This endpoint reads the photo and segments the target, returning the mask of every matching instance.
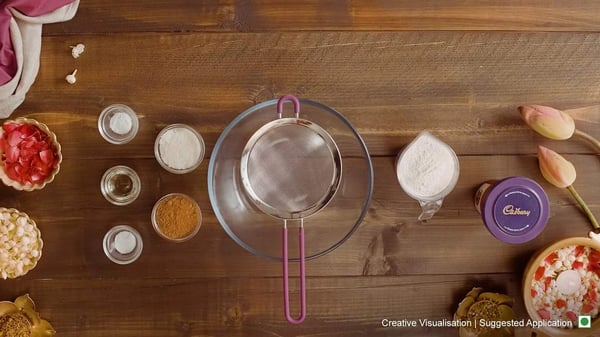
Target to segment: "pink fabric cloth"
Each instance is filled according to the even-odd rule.
[[[10,7],[28,16],[33,17],[49,13],[74,1],[75,0],[0,0],[0,85],[6,84],[17,74],[17,62],[11,38],[10,27],[10,22],[12,15]]]

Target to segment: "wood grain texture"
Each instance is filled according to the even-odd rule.
[[[140,136],[127,147],[95,149],[86,153],[95,156],[120,156],[128,149],[136,156],[150,156],[152,139],[163,125],[183,120],[197,126],[211,148],[223,128],[240,113],[255,104],[288,93],[322,102],[338,110],[350,120],[365,139],[372,156],[394,155],[421,130],[430,129],[452,145],[459,154],[534,154],[537,141],[562,152],[592,153],[593,149],[583,142],[548,142],[534,135],[521,121],[517,111],[518,105],[536,103],[567,109],[599,104],[600,68],[594,56],[600,54],[600,38],[597,34],[440,32],[360,33],[333,32],[321,33],[147,34],[120,34],[116,36],[87,36],[86,56],[75,61],[68,56],[67,47],[77,41],[70,37],[45,38],[40,75],[26,102],[17,113],[39,115],[46,121],[58,118],[63,122],[81,122],[79,128],[66,130],[62,137],[65,144],[82,141],[88,144],[100,144],[100,137],[95,131],[96,116],[110,103],[120,102],[130,104],[143,120]],[[600,138],[600,112],[589,109],[577,115],[579,128]],[[74,68],[79,68],[77,85],[69,86],[62,78]],[[91,132],[79,132],[81,128]]]
[[[77,17],[68,23],[48,26],[44,32],[51,35],[127,32],[249,31],[348,30],[491,30],[516,31],[600,31],[600,5],[595,2],[582,0],[572,1],[517,0],[499,1],[452,0],[448,1],[370,1],[366,0],[294,1],[279,0],[241,1],[228,0],[212,1],[176,0],[172,1],[162,0],[156,1],[126,0],[112,6],[100,0],[87,0],[82,3]]]
[[[220,279],[210,278],[146,280],[117,279],[109,281],[84,280],[7,282],[17,291],[0,290],[0,297],[9,298],[20,291],[29,291],[41,309],[42,317],[52,317],[54,325],[63,336],[112,336],[117,337],[139,335],[142,331],[144,336],[346,336],[456,336],[457,328],[383,328],[382,319],[397,320],[405,319],[418,320],[427,317],[433,320],[450,319],[460,300],[475,284],[484,285],[489,289],[504,292],[519,298],[518,275],[481,275],[412,276],[367,278],[344,278],[328,277],[307,279],[308,318],[301,326],[291,326],[282,320],[281,280],[277,278],[234,278]],[[516,300],[515,307],[518,317],[526,317],[523,303]]]
[[[527,318],[520,290],[525,264],[536,251],[561,238],[586,235],[591,225],[566,191],[550,186],[540,175],[535,154],[538,143],[563,153],[577,168],[576,188],[595,213],[600,215],[600,155],[583,140],[549,141],[535,134],[519,119],[518,105],[537,103],[564,109],[575,118],[577,127],[600,139],[600,3],[585,1],[374,1],[352,0],[314,1],[218,1],[192,0],[112,1],[83,0],[73,21],[44,26],[40,73],[25,102],[11,117],[26,116],[47,123],[62,144],[64,161],[56,180],[41,191],[26,193],[0,187],[0,205],[25,211],[39,224],[44,241],[43,256],[36,268],[20,279],[0,281],[0,300],[10,300],[29,291],[43,316],[52,322],[61,336],[313,336],[457,336],[457,329],[383,328],[381,319],[449,319],[463,295],[475,285],[514,296],[517,317]],[[341,112],[358,129],[371,154],[375,177],[373,198],[361,227],[344,243],[329,254],[307,262],[308,318],[304,324],[294,327],[283,320],[281,263],[256,257],[236,244],[220,226],[208,197],[208,160],[222,131],[239,114],[254,105],[288,93],[323,103]],[[523,175],[538,181],[548,193],[551,205],[550,219],[542,235],[524,245],[509,245],[498,241],[487,231],[473,205],[473,193],[484,180]],[[451,145],[458,154],[462,172],[457,185],[433,220],[418,223],[419,205],[401,190],[393,167],[397,153],[425,128]],[[164,126],[181,121],[200,131],[207,145],[205,160],[192,174],[173,175],[160,168],[153,156],[154,138]],[[153,205],[163,194],[182,191],[197,200],[205,216],[199,234],[189,242],[173,245],[154,234],[149,217]],[[118,146],[104,142],[97,130],[97,116],[110,103],[128,103],[140,117],[140,130],[133,142]],[[106,169],[119,163],[133,167],[141,177],[142,191],[135,203],[121,208],[110,204],[100,195],[100,177]],[[145,248],[139,260],[128,266],[113,265],[104,255],[101,246],[105,232],[116,224],[130,224],[141,232]],[[307,246],[323,238],[344,208],[320,212],[324,225],[307,226]],[[264,240],[280,248],[280,226],[272,232],[263,231]],[[297,308],[297,264],[292,267],[292,308]],[[80,59],[70,57],[69,46],[79,42],[87,45]],[[69,86],[63,78],[76,67],[78,82]]]

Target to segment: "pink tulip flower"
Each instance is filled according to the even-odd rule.
[[[543,146],[538,146],[538,158],[540,171],[545,179],[554,186],[561,188],[567,188],[586,214],[594,229],[600,229],[598,222],[587,205],[575,189],[573,185],[576,179],[576,171],[574,165],[559,154]]]
[[[574,165],[559,154],[543,146],[538,146],[538,157],[540,170],[544,178],[553,185],[560,188],[566,188],[574,183],[576,178],[576,171]]]
[[[556,140],[563,140],[571,138],[575,131],[575,124],[573,118],[562,111],[550,107],[539,105],[527,105],[519,107],[519,110],[522,118],[534,131],[548,138]]]

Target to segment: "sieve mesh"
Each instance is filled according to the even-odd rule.
[[[328,134],[317,126],[307,121],[295,119],[280,119],[275,126],[270,127],[257,138],[249,150],[247,160],[247,187],[253,192],[257,206],[276,210],[276,215],[269,211],[273,215],[284,218],[306,217],[320,210],[331,198],[331,192],[339,181],[340,169],[337,148]],[[297,216],[293,215],[303,212],[307,213]]]

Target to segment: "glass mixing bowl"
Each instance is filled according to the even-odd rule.
[[[240,165],[243,150],[251,136],[264,125],[277,119],[276,106],[278,100],[274,99],[256,105],[246,110],[232,121],[221,134],[212,152],[208,173],[208,186],[210,201],[219,222],[231,238],[241,246],[255,255],[276,260],[282,260],[282,220],[269,215],[257,208],[247,195],[241,180]],[[341,182],[331,202],[316,214],[304,219],[305,251],[306,259],[316,258],[330,252],[347,240],[358,227],[367,213],[373,190],[373,168],[366,146],[359,134],[345,117],[333,109],[315,101],[300,99],[301,108],[300,117],[316,124],[327,131],[338,147],[342,158],[342,167]],[[298,235],[289,235],[289,261],[298,261]],[[294,234],[300,222],[288,219],[289,232]],[[293,117],[292,109],[285,107],[284,117]]]

